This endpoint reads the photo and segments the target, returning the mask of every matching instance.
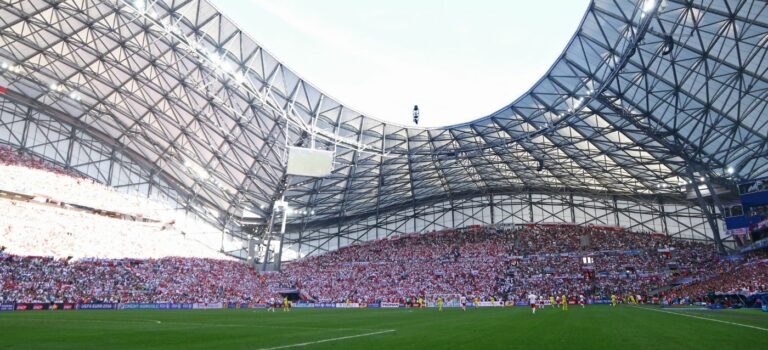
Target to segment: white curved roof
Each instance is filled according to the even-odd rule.
[[[21,0],[0,8],[0,59],[10,66],[0,71],[0,84],[9,87],[5,97],[32,106],[117,146],[157,176],[211,206],[225,211],[249,202],[265,216],[278,194],[284,171],[283,160],[286,143],[336,150],[335,173],[324,179],[295,179],[285,198],[295,206],[314,211],[317,222],[353,216],[364,216],[432,200],[526,189],[649,196],[679,196],[679,187],[696,173],[717,174],[732,166],[740,177],[754,177],[768,171],[768,4],[763,1],[659,1],[597,0],[592,3],[574,37],[547,74],[525,94],[489,116],[458,125],[435,128],[414,128],[384,122],[345,107],[281,64],[205,0],[111,1],[76,0],[59,3]]]

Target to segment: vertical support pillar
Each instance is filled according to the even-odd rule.
[[[221,231],[222,235],[221,233],[220,251],[223,252],[224,252],[224,245],[225,235],[227,231],[227,226],[225,225],[223,229]]]
[[[527,193],[528,201],[529,213],[529,217],[530,223],[534,223],[533,206],[532,201],[532,196],[531,192],[529,192]]]
[[[65,165],[67,169],[72,169],[72,158],[74,145],[76,138],[76,129],[73,125],[70,130],[69,142],[68,145],[66,157],[65,161]]]
[[[24,150],[28,148],[27,142],[28,138],[29,129],[29,125],[31,122],[32,107],[28,107],[27,110],[26,116],[25,116],[23,129],[20,142],[20,149]]]
[[[451,217],[451,222],[452,220],[451,226],[452,228],[456,228],[455,212],[455,208],[453,199],[451,199],[449,203],[450,203]]]
[[[109,167],[106,181],[108,186],[113,186],[113,179],[114,165],[116,161],[115,156],[116,150],[113,148],[111,148],[109,164]]]
[[[664,203],[661,197],[658,200],[659,209],[661,214],[662,228],[663,229],[666,236],[670,236],[670,235],[667,222],[667,217]]]
[[[491,224],[495,224],[496,223],[495,216],[494,211],[495,213],[495,208],[494,197],[492,193],[489,198],[490,204],[489,202],[490,210],[490,214]]]
[[[276,267],[276,271],[281,271],[282,254],[285,236],[285,227],[286,223],[287,215],[284,214],[283,222],[281,231],[280,238],[278,253],[275,260]]]
[[[263,260],[262,265],[262,271],[267,271],[267,265],[269,260],[269,256],[271,248],[271,242],[274,223],[275,211],[275,206],[273,205],[271,209],[271,214],[268,226],[266,233],[267,240],[267,244],[265,246],[265,251]],[[263,243],[263,238],[262,241]]]
[[[301,254],[303,238],[304,238],[303,233],[306,228],[305,227],[297,234],[299,235],[297,253],[298,253],[298,257],[300,258],[302,257]]]
[[[703,211],[712,231],[716,247],[719,253],[722,255],[726,254],[720,235],[719,229],[716,222],[714,215],[710,209],[708,204],[702,195],[699,187],[699,183],[693,173],[692,170],[688,169],[688,174],[692,181],[691,182],[694,190],[696,194],[697,200],[702,211]],[[707,180],[705,178],[705,186]]]
[[[571,219],[571,223],[576,223],[575,213],[574,202],[574,198],[573,193],[570,193],[569,196],[569,203]]]
[[[338,225],[337,228],[336,241],[337,239],[337,249],[341,247],[341,241],[340,243],[341,233],[341,220],[340,220]]]

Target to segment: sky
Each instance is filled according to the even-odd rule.
[[[527,91],[545,73],[560,54],[576,30],[589,4],[589,0],[492,1],[488,0],[462,1],[452,0],[395,0],[381,1],[359,0],[212,0],[214,5],[274,56],[301,77],[341,103],[367,116],[412,127],[412,105],[419,105],[421,114],[419,126],[443,126],[463,123],[489,114],[505,106]]]

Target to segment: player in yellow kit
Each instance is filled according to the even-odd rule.
[[[474,307],[478,307],[479,305],[480,300],[479,297],[476,296],[474,299]]]
[[[555,297],[554,296],[550,296],[549,298],[550,302],[550,305],[554,308],[556,308],[557,304],[556,303]]]
[[[567,297],[564,293],[561,298],[562,305],[562,309],[563,311],[567,311],[568,309],[568,302]]]
[[[612,294],[611,297],[611,304],[614,308],[617,304],[617,296],[614,294]]]
[[[285,312],[290,311],[289,308],[289,302],[287,298],[288,297],[284,297],[283,304],[283,311]]]
[[[438,307],[438,311],[442,311],[443,305],[443,301],[442,297],[438,297],[437,302]]]

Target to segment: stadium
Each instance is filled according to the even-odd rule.
[[[292,71],[257,41],[271,33],[247,33],[208,0],[0,0],[0,348],[39,348],[428,349],[768,349],[768,2],[760,0],[592,0],[562,53],[527,91],[489,115],[449,126],[419,127],[419,107],[412,110],[414,125],[403,125],[357,112]]]

